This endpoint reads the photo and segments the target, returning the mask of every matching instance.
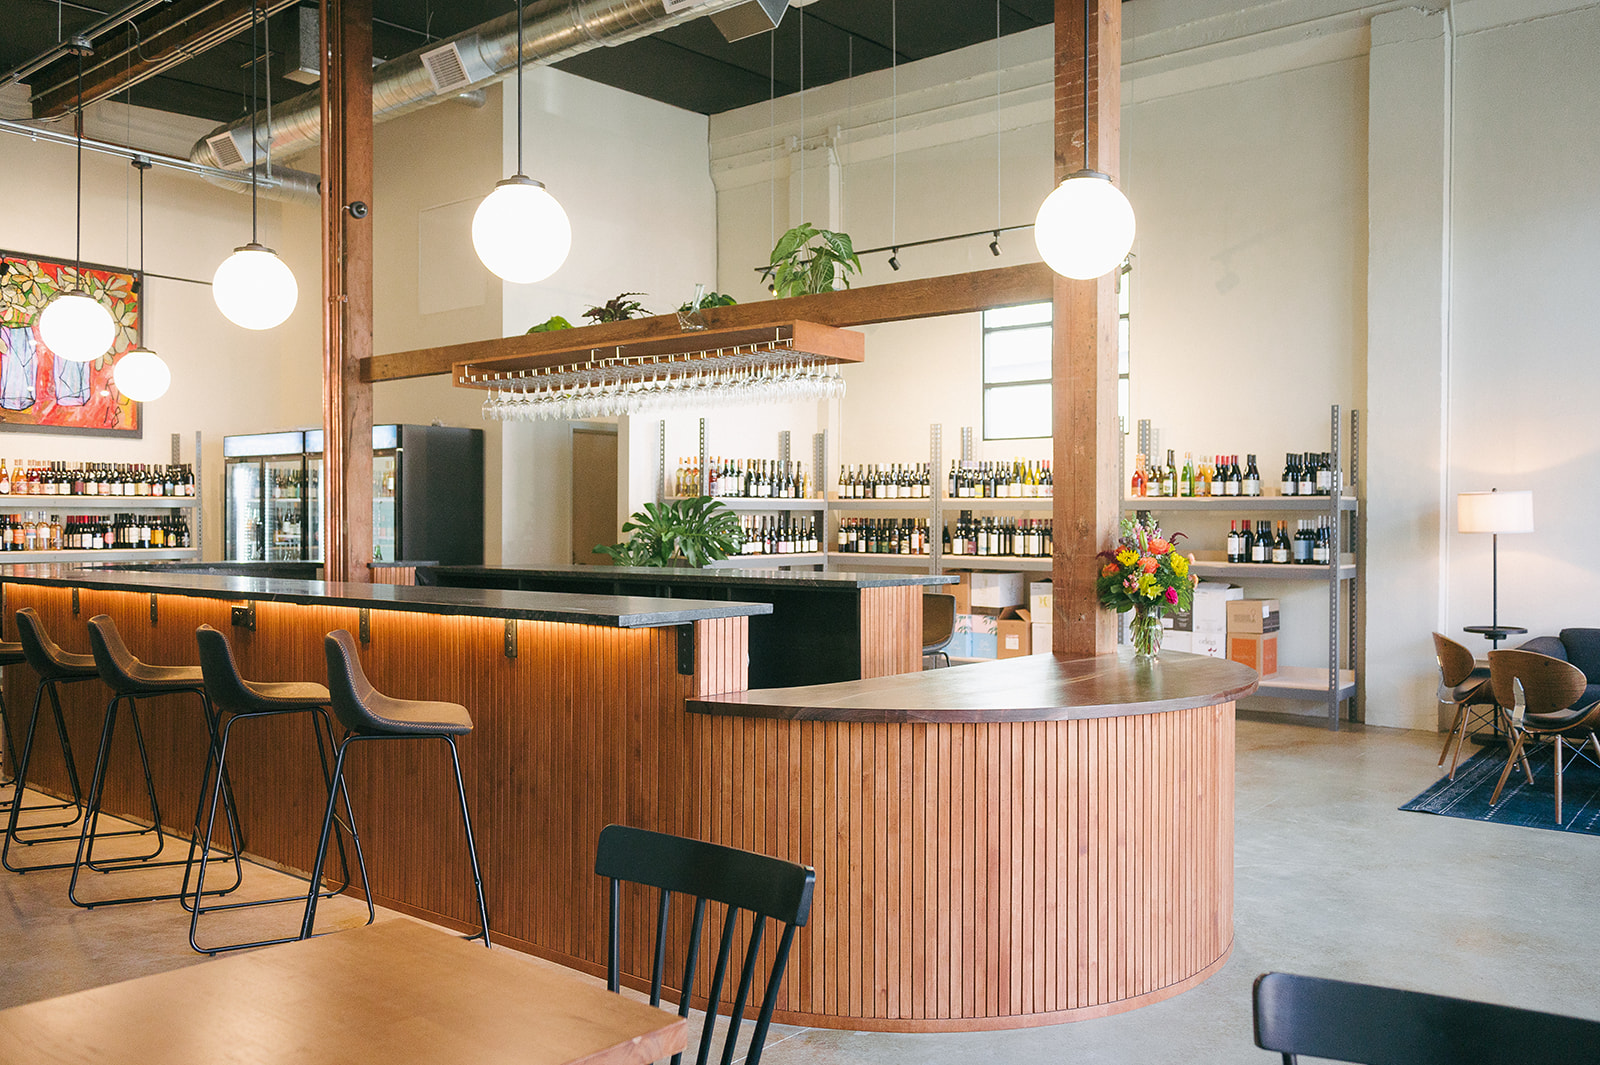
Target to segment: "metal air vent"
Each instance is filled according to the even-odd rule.
[[[218,165],[222,169],[235,169],[244,166],[245,159],[231,131],[225,131],[205,139]]]
[[[420,55],[420,59],[432,83],[435,94],[442,95],[457,93],[475,83],[494,77],[495,71],[479,58],[478,38],[473,37],[462,41],[454,41]],[[462,43],[470,46],[465,52],[461,47]]]

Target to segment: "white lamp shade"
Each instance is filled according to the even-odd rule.
[[[1531,490],[1459,493],[1458,498],[1458,531],[1464,533],[1526,533],[1534,531],[1532,499]]]
[[[1107,175],[1085,169],[1069,176],[1046,197],[1036,216],[1034,238],[1040,254],[1054,272],[1073,279],[1086,280],[1097,278],[1116,268],[1127,256],[1135,235],[1135,217],[1130,203]]]
[[[85,292],[73,291],[59,296],[44,308],[38,321],[40,337],[53,354],[68,361],[90,362],[105,354],[112,347],[116,334],[116,326],[108,309]]]
[[[213,278],[213,299],[224,316],[241,327],[254,330],[265,330],[281,324],[295,308],[298,297],[298,287],[292,271],[271,249],[252,243],[238,249],[218,267]]]
[[[550,276],[562,265],[571,248],[571,226],[565,211],[541,184],[518,174],[499,183],[478,207],[473,219],[472,238],[477,254],[487,268],[506,281],[523,284],[538,282]]]
[[[113,370],[113,379],[118,391],[128,398],[138,402],[148,402],[159,398],[166,393],[171,381],[171,373],[164,361],[154,352],[141,347],[130,350],[115,363]]]

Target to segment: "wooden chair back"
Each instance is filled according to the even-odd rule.
[[[922,596],[922,637],[923,655],[944,649],[953,638],[956,615],[956,596],[946,593],[927,593]]]
[[[1549,714],[1568,709],[1582,697],[1587,682],[1583,673],[1575,666],[1556,658],[1519,649],[1489,651],[1491,686],[1497,702],[1508,709],[1517,706],[1516,685],[1520,683],[1524,698],[1522,704],[1527,714]]]
[[[1441,679],[1445,688],[1453,688],[1465,682],[1471,674],[1475,664],[1472,652],[1462,644],[1434,631],[1432,635],[1436,653],[1436,658],[1441,674]]]
[[[1499,1005],[1396,989],[1282,973],[1266,973],[1256,979],[1253,994],[1255,1042],[1262,1049],[1281,1053],[1284,1065],[1295,1065],[1298,1055],[1362,1065],[1559,1065],[1580,1061],[1600,1061],[1600,1022]]]
[[[598,841],[595,872],[609,879],[608,989],[620,990],[620,883],[625,881],[659,889],[650,1003],[660,1006],[671,900],[674,892],[695,898],[678,1007],[679,1016],[688,1017],[707,902],[722,902],[726,907],[696,1064],[705,1065],[711,1045],[741,909],[752,917],[721,1059],[722,1065],[730,1065],[759,960],[764,929],[769,918],[783,925],[781,936],[767,980],[757,1021],[745,1059],[746,1065],[759,1063],[796,929],[807,922],[816,877],[811,867],[725,846],[615,824],[604,827]],[[682,1054],[672,1056],[672,1065],[680,1065]]]

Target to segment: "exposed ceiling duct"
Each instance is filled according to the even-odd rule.
[[[512,75],[516,66],[516,12],[511,13],[445,40],[431,44],[377,66],[373,72],[374,123],[404,115]],[[751,0],[536,0],[525,9],[523,63],[554,63],[602,46],[619,45],[693,19],[742,7]],[[261,153],[271,158],[287,158],[311,148],[321,140],[321,93],[313,91],[276,104],[271,111],[271,136],[268,140],[265,110],[219,127],[196,143],[189,157],[197,164],[229,171],[247,168],[253,135]],[[784,0],[769,0],[768,7],[777,2],[779,18]]]

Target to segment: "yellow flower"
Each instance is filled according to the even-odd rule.
[[[1138,582],[1138,594],[1150,599],[1156,594],[1157,578],[1151,574],[1145,574],[1139,575]]]
[[[1180,578],[1187,575],[1189,567],[1189,560],[1184,556],[1174,552],[1171,556],[1170,564],[1175,574]]]
[[[1129,548],[1122,548],[1116,552],[1116,560],[1125,567],[1130,567],[1139,561],[1139,554]]]

